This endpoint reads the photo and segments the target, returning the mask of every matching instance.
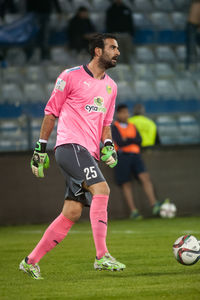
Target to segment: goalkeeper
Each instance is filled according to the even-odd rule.
[[[44,169],[49,167],[49,160],[46,150],[47,141],[54,127],[56,118],[58,118],[57,137],[55,154],[56,160],[65,178],[66,188],[64,205],[61,213],[50,225],[45,232],[42,238],[30,254],[25,257],[20,264],[19,269],[30,275],[33,279],[42,279],[38,263],[43,256],[52,249],[64,239],[72,226],[80,217],[84,206],[90,206],[90,218],[96,252],[96,256],[94,264],[94,269],[105,270],[123,270],[125,266],[110,255],[106,245],[107,225],[107,208],[109,196],[109,188],[105,179],[98,166],[97,162],[100,158],[100,152],[99,145],[101,140],[104,144],[101,155],[101,159],[112,169],[117,163],[117,156],[113,146],[110,125],[112,121],[115,107],[115,101],[117,93],[117,87],[115,83],[105,72],[108,68],[115,67],[119,54],[118,43],[114,36],[107,34],[97,34],[90,41],[90,51],[92,58],[88,65],[84,65],[63,71],[57,80],[51,96],[45,108],[45,116],[41,127],[40,138],[36,145],[31,162],[31,166],[33,174],[40,178],[44,177]]]

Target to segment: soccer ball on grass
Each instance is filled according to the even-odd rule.
[[[186,235],[178,238],[175,242],[173,246],[173,252],[175,257],[178,262],[184,265],[192,265],[196,263],[200,258],[200,242],[192,235]]]
[[[171,218],[175,217],[177,209],[176,208],[175,204],[171,203],[165,203],[161,205],[160,210],[160,216],[163,218]]]

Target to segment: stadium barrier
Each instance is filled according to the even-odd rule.
[[[58,167],[55,161],[54,154],[50,152],[50,169],[46,171],[46,177],[43,179],[37,179],[32,175],[30,167],[30,159],[33,153],[25,152],[0,154],[1,176],[0,225],[40,223],[51,222],[59,213],[63,205],[64,187],[64,180]],[[200,188],[199,182],[200,174],[200,146],[180,146],[178,147],[166,147],[159,149],[144,151],[143,156],[155,187],[156,192],[160,201],[168,197],[176,204],[178,211],[178,216],[200,215],[200,200],[199,202]],[[113,170],[109,169],[106,165],[101,164],[101,168],[111,188],[111,194],[109,204],[109,215],[111,219],[120,218],[127,218],[129,213],[120,188],[115,184]],[[146,217],[151,217],[151,209],[143,192],[140,185],[134,180],[133,187],[136,204],[141,213]],[[85,207],[81,219],[83,220],[88,218],[89,209]]]

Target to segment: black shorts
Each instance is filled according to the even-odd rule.
[[[85,191],[82,187],[83,182],[85,182],[87,186],[90,186],[97,183],[105,181],[105,179],[101,171],[98,166],[97,161],[90,154],[87,149],[77,144],[66,144],[57,147],[55,153],[56,160],[65,178],[66,185],[65,200],[72,200],[77,201],[82,203],[86,206],[90,206],[92,198],[92,196],[90,192]]]
[[[121,185],[122,184],[131,181],[133,175],[137,178],[140,173],[146,172],[146,168],[142,159],[142,158],[141,154],[127,153],[118,152],[118,163],[114,169],[115,173],[115,177],[117,182],[117,184]]]

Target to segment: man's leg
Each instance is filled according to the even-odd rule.
[[[133,219],[138,219],[136,220],[142,219],[142,216],[141,216],[136,208],[134,201],[134,197],[133,196],[131,182],[125,182],[127,183],[123,183],[122,186],[123,193],[125,197],[125,199],[129,208],[131,212],[130,218]]]
[[[72,226],[80,217],[82,210],[82,204],[78,202],[74,201],[66,200],[61,214],[51,223],[45,232],[42,238],[35,248],[34,249],[28,256],[28,258],[27,262],[34,265],[36,263],[38,263],[43,256],[52,249],[63,240],[69,231]]]
[[[30,254],[26,257],[24,261],[22,261],[20,265],[20,269],[30,274],[33,278],[38,279],[37,276],[40,277],[37,273],[37,268],[35,268],[36,273],[34,275],[34,267],[41,259],[45,254],[51,250],[64,239],[67,234],[72,226],[80,217],[82,211],[83,205],[79,202],[68,200],[66,200],[61,214],[52,222],[46,230],[42,238],[37,245]],[[32,269],[30,273],[29,266],[31,266]]]
[[[136,210],[136,205],[135,207],[132,191],[131,182],[127,182],[123,184],[122,183],[122,187],[123,193],[124,195],[128,206],[131,212],[135,210]]]
[[[99,258],[103,257],[108,251],[107,248],[106,244],[107,226],[107,209],[110,190],[106,182],[102,182],[94,184],[87,188],[91,193],[93,196],[91,205],[90,210],[90,218],[94,241],[96,249],[96,257]]]
[[[186,69],[189,69],[191,63],[195,63],[196,58],[197,54],[196,47],[197,30],[197,26],[193,24],[189,23],[187,23],[186,30]]]
[[[155,194],[153,185],[150,178],[149,173],[145,172],[138,174],[138,177],[142,183],[144,190],[147,196],[151,206],[152,206],[152,212],[154,216],[159,215],[161,206],[164,203],[168,203],[169,201],[169,199],[167,198],[163,201],[157,201]]]
[[[40,48],[41,52],[41,56],[42,60],[49,59],[49,44],[48,46],[50,33],[49,19],[49,15],[45,13],[46,14],[42,13],[44,14],[38,14],[39,29],[38,44]]]
[[[157,202],[153,187],[153,185],[150,178],[149,173],[145,172],[138,174],[138,178],[139,178],[142,184],[144,190],[147,196],[151,206],[154,206],[156,203]]]
[[[96,259],[94,264],[94,268],[100,270],[104,269],[109,270],[123,270],[126,266],[116,261],[109,253],[106,245],[107,227],[107,209],[110,190],[106,182],[106,181],[94,184],[88,187],[88,191],[89,190],[93,196],[91,205],[90,210],[90,218],[94,241],[96,249]]]

